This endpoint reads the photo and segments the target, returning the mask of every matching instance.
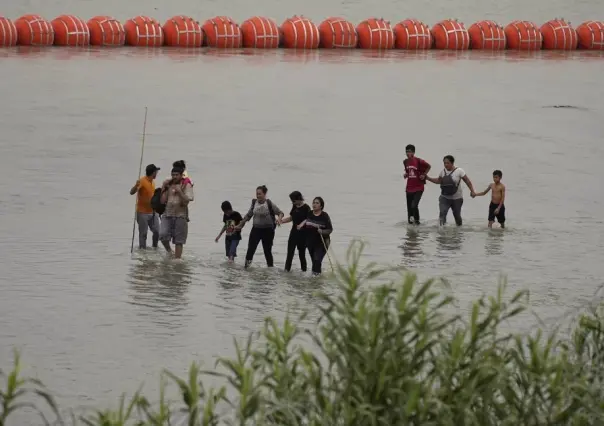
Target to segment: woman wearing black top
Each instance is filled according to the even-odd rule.
[[[333,227],[329,215],[323,211],[324,207],[324,201],[320,196],[313,199],[312,210],[308,214],[307,219],[297,226],[299,230],[304,228],[306,232],[307,247],[312,261],[312,269],[313,275],[317,275],[321,274],[321,270],[322,262],[330,243],[330,235],[333,231]]]
[[[300,230],[297,228],[308,216],[311,209],[304,201],[302,194],[298,191],[293,191],[289,196],[292,203],[292,208],[289,216],[283,219],[282,223],[292,222],[293,224],[288,241],[287,254],[285,266],[284,270],[288,272],[291,270],[292,262],[297,247],[302,271],[307,271],[307,264],[305,255],[306,247],[306,234],[304,230]]]

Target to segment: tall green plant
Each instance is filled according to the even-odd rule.
[[[558,339],[555,333],[545,334],[540,330],[525,335],[503,332],[506,321],[526,311],[529,301],[528,292],[520,291],[507,298],[505,281],[500,282],[493,296],[482,295],[472,305],[467,316],[456,313],[455,300],[445,282],[437,280],[418,281],[417,275],[371,265],[360,268],[363,244],[357,241],[350,245],[345,266],[337,262],[333,282],[338,291],[319,294],[319,317],[313,327],[306,327],[307,314],[294,318],[289,315],[280,323],[268,317],[259,332],[249,336],[244,346],[235,341],[235,357],[218,359],[215,371],[204,371],[194,362],[185,380],[165,371],[158,404],[152,404],[138,392],[127,405],[123,396],[118,410],[103,410],[79,419],[87,425],[263,425],[345,426],[362,425],[441,425],[445,426],[536,425],[604,425],[603,385],[604,349],[604,317],[600,308],[581,314],[570,341]],[[175,384],[182,397],[180,403],[165,399],[166,378]],[[219,376],[225,384],[217,389],[204,387],[203,375]],[[0,415],[3,426],[15,407],[15,396]],[[398,277],[385,284],[377,284],[394,273]]]

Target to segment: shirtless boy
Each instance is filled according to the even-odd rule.
[[[483,196],[492,190],[492,195],[491,202],[489,206],[488,223],[488,227],[491,229],[496,217],[502,229],[505,227],[505,196],[506,186],[501,182],[502,176],[502,172],[496,169],[493,173],[493,182],[484,191],[474,194],[477,196]]]

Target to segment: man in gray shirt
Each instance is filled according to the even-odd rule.
[[[163,184],[162,189],[161,202],[166,204],[165,212],[162,217],[160,232],[160,239],[168,253],[172,253],[170,245],[170,239],[175,246],[174,254],[176,259],[182,257],[183,246],[186,242],[188,234],[188,204],[194,200],[193,190],[190,183],[183,184],[183,174],[184,170],[180,167],[174,167],[171,172],[171,179],[166,180]]]

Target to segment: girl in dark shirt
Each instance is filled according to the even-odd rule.
[[[313,199],[312,207],[312,211],[309,212],[307,218],[298,227],[298,229],[305,229],[307,246],[312,262],[312,269],[313,275],[317,275],[321,274],[321,268],[323,259],[326,254],[330,244],[330,235],[333,231],[333,227],[329,215],[323,211],[324,207],[324,201],[320,196]]]
[[[293,224],[288,241],[287,254],[285,266],[285,271],[289,272],[291,269],[292,263],[296,248],[297,248],[300,261],[301,270],[305,272],[307,269],[307,264],[305,255],[306,247],[306,234],[304,230],[296,228],[306,219],[311,210],[309,206],[305,204],[302,194],[298,191],[293,191],[289,196],[292,203],[292,208],[289,216],[283,219],[282,223],[292,222]]]

